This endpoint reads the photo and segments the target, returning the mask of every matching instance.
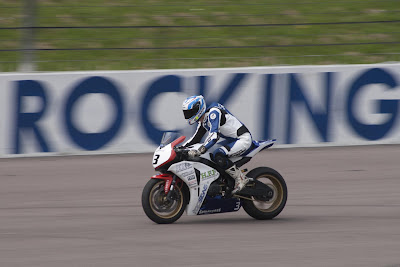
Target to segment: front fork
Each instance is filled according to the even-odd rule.
[[[168,192],[166,192],[166,196],[169,201],[174,200],[171,198],[172,194],[172,193],[174,189],[174,187],[176,183],[177,176],[175,175],[174,174],[170,185],[169,188]],[[165,188],[164,189],[165,191]]]
[[[172,197],[172,193],[177,180],[177,177],[174,173],[174,175],[170,174],[159,174],[151,177],[153,179],[158,179],[165,180],[164,191],[167,199],[171,201],[172,200],[174,200],[170,197]]]

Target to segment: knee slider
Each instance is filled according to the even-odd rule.
[[[218,149],[214,151],[213,156],[215,163],[219,166],[225,170],[233,166],[233,162],[228,158],[223,148],[218,148]]]

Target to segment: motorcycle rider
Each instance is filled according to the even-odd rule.
[[[188,152],[190,157],[194,157],[199,156],[204,153],[217,143],[221,136],[226,139],[219,143],[220,147],[213,152],[212,157],[215,162],[228,173],[231,177],[235,179],[235,184],[233,194],[243,189],[249,180],[242,172],[229,158],[239,156],[245,152],[251,147],[252,141],[252,137],[247,128],[222,105],[218,103],[213,103],[207,108],[206,103],[202,95],[188,97],[184,101],[182,107],[185,118],[191,126],[197,121],[198,125],[195,134],[186,142],[184,143],[183,147],[188,147],[196,143],[200,143],[203,136],[209,131],[208,135],[201,147],[197,150],[191,150]]]

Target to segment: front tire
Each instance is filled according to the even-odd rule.
[[[157,179],[150,179],[145,186],[142,193],[142,206],[144,211],[149,218],[153,221],[159,224],[167,224],[172,223],[179,219],[182,215],[185,209],[187,201],[186,200],[186,194],[184,194],[183,189],[175,186],[174,191],[175,195],[173,200],[171,201],[166,198],[166,195],[164,190],[165,180]]]
[[[242,199],[242,205],[247,214],[256,219],[263,220],[272,219],[278,215],[282,211],[285,206],[287,199],[287,195],[288,193],[286,184],[282,176],[278,172],[271,168],[265,167],[260,167],[250,171],[246,176],[255,179],[268,185],[274,192],[274,196],[268,201],[264,201],[258,200],[254,197],[251,198],[254,200]]]

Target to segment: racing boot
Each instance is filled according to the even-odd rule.
[[[233,178],[235,179],[235,184],[234,189],[232,192],[233,195],[241,190],[242,190],[249,181],[249,180],[236,165],[233,165],[233,166],[226,170],[224,171],[227,173]]]

